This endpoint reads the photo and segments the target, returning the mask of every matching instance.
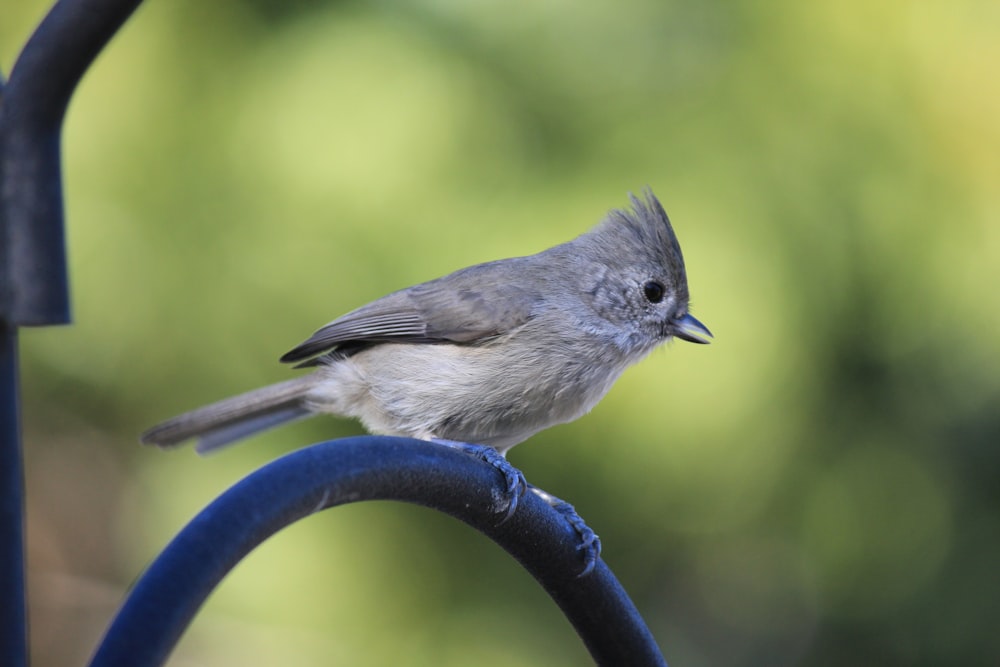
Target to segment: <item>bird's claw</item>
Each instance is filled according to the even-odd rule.
[[[507,461],[505,457],[492,447],[442,439],[434,439],[433,442],[460,450],[488,463],[503,475],[506,483],[505,489],[507,501],[506,513],[500,524],[509,520],[516,510],[520,500],[527,489],[543,500],[564,518],[579,538],[576,549],[582,553],[584,567],[577,577],[583,577],[589,574],[595,567],[601,551],[601,543],[599,537],[582,519],[571,504],[527,483],[524,474]]]
[[[583,552],[584,569],[577,575],[580,579],[589,574],[594,568],[601,552],[601,543],[597,534],[589,527],[571,504],[556,497],[533,485],[529,485],[529,489],[547,503],[557,512],[562,515],[573,530],[577,533],[579,539],[576,549]]]
[[[509,520],[516,510],[520,500],[528,487],[526,480],[522,472],[508,462],[504,456],[493,447],[435,438],[434,442],[458,449],[488,463],[503,475],[506,483],[505,493],[507,502],[506,512],[500,523],[504,523]]]

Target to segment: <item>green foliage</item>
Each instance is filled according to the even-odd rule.
[[[65,172],[76,324],[23,334],[35,663],[81,664],[128,583],[188,518],[236,479],[294,445],[359,432],[354,423],[318,418],[210,458],[140,449],[135,437],[146,425],[204,402],[289,376],[276,358],[323,323],[386,292],[483,260],[531,253],[580,233],[648,183],[661,196],[684,246],[695,314],[717,334],[713,346],[672,345],[629,372],[591,416],[536,436],[510,456],[531,481],[572,502],[603,538],[606,558],[644,613],[669,660],[676,665],[993,664],[1000,654],[995,626],[1000,422],[1000,225],[996,8],[982,3],[449,2],[147,2],[88,73],[68,115]],[[319,516],[277,537],[232,574],[183,640],[177,658],[193,664],[574,665],[587,656],[558,611],[511,562],[472,531],[423,510],[375,503]],[[5,72],[47,2],[25,0],[2,11],[0,58]]]

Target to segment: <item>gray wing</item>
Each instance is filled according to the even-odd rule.
[[[524,257],[470,267],[441,278],[393,293],[355,310],[320,328],[308,339],[281,357],[281,361],[287,363],[301,362],[321,354],[340,350],[344,352],[378,342],[407,342],[418,343],[441,342],[468,343],[501,335],[521,325],[529,319],[542,296],[540,290],[523,288],[520,284],[531,284],[519,269],[531,270]]]

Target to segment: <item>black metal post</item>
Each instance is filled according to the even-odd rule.
[[[13,67],[5,89],[0,126],[0,173],[2,177],[0,204],[4,209],[0,272],[0,312],[9,323],[19,326],[63,324],[70,321],[70,312],[64,234],[60,149],[62,122],[73,90],[95,57],[137,6],[140,0],[59,0],[28,41]]]
[[[59,0],[44,19],[14,63],[9,80],[0,87],[0,663],[10,667],[27,667],[28,653],[24,545],[24,480],[20,432],[20,412],[17,339],[19,326],[40,326],[68,323],[70,312],[64,231],[60,152],[62,121],[72,92],[92,61],[141,0]]]
[[[28,643],[25,596],[23,478],[20,441],[17,347],[17,329],[0,320],[0,656],[3,664],[12,667],[25,667],[28,663]]]

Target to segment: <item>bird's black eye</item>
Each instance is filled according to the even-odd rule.
[[[665,292],[665,288],[662,283],[655,281],[648,281],[643,286],[643,291],[646,298],[650,303],[659,303],[663,299]]]

